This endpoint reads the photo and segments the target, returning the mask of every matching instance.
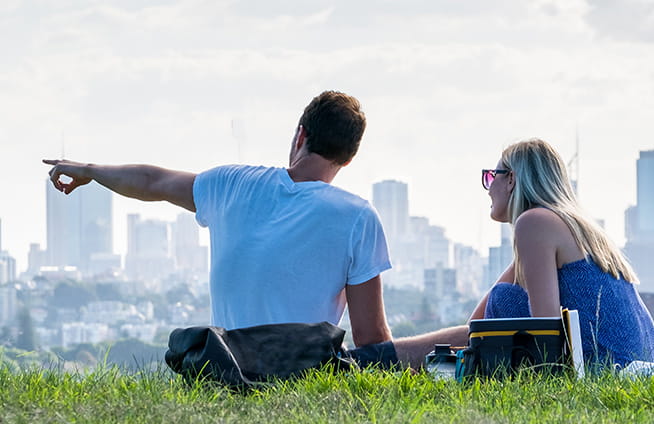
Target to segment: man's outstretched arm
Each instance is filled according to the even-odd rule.
[[[64,160],[43,160],[45,164],[54,165],[49,173],[51,181],[56,189],[66,194],[70,193],[78,187],[87,184],[93,180],[113,191],[121,195],[145,201],[167,201],[193,212],[196,210],[193,198],[193,185],[196,174],[187,172],[171,170],[150,165],[105,165],[87,164]],[[72,180],[66,183],[60,180],[61,176],[68,176]]]

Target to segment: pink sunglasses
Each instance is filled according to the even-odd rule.
[[[482,186],[487,190],[489,190],[491,185],[498,174],[505,174],[510,172],[510,170],[502,169],[482,169]]]

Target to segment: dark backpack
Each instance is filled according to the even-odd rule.
[[[355,366],[353,361],[347,357],[342,347],[345,331],[327,322],[311,324],[294,323],[265,325],[232,330],[209,326],[175,329],[170,335],[165,361],[174,372],[182,374],[188,380],[200,378],[215,381],[231,387],[246,387],[261,384],[273,378],[286,379],[311,368],[317,368],[329,363],[333,364],[335,369],[345,369]]]
[[[560,373],[565,369],[566,340],[561,318],[513,318],[511,319],[492,319],[474,320],[470,321],[469,340],[469,347],[459,352],[456,376],[460,381],[469,376],[475,376],[501,378],[513,376],[520,368],[528,368],[537,372]]]

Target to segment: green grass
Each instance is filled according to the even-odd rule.
[[[35,368],[16,372],[0,365],[0,423],[137,423],[296,422],[326,423],[339,422],[455,423],[638,422],[654,422],[654,378],[627,379],[608,373],[578,381],[566,376],[554,377],[535,376],[525,373],[512,380],[500,381],[474,381],[468,384],[460,384],[454,381],[437,381],[425,373],[369,371],[333,374],[325,370],[310,372],[305,378],[277,383],[265,389],[239,393],[204,383],[186,384],[181,378],[164,370],[127,374],[116,368],[101,368],[87,374],[53,371]]]

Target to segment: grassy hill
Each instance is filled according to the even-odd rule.
[[[605,422],[654,423],[654,378],[625,379],[609,373],[577,381],[569,377],[546,377],[523,374],[510,381],[476,381],[463,385],[454,381],[437,381],[425,373],[366,371],[335,375],[326,370],[312,371],[304,378],[275,384],[268,388],[239,393],[204,383],[187,384],[179,377],[164,369],[127,373],[115,368],[98,368],[88,373],[56,371],[36,368],[16,372],[0,364],[0,423],[209,423],[224,422],[399,423],[492,423]]]

